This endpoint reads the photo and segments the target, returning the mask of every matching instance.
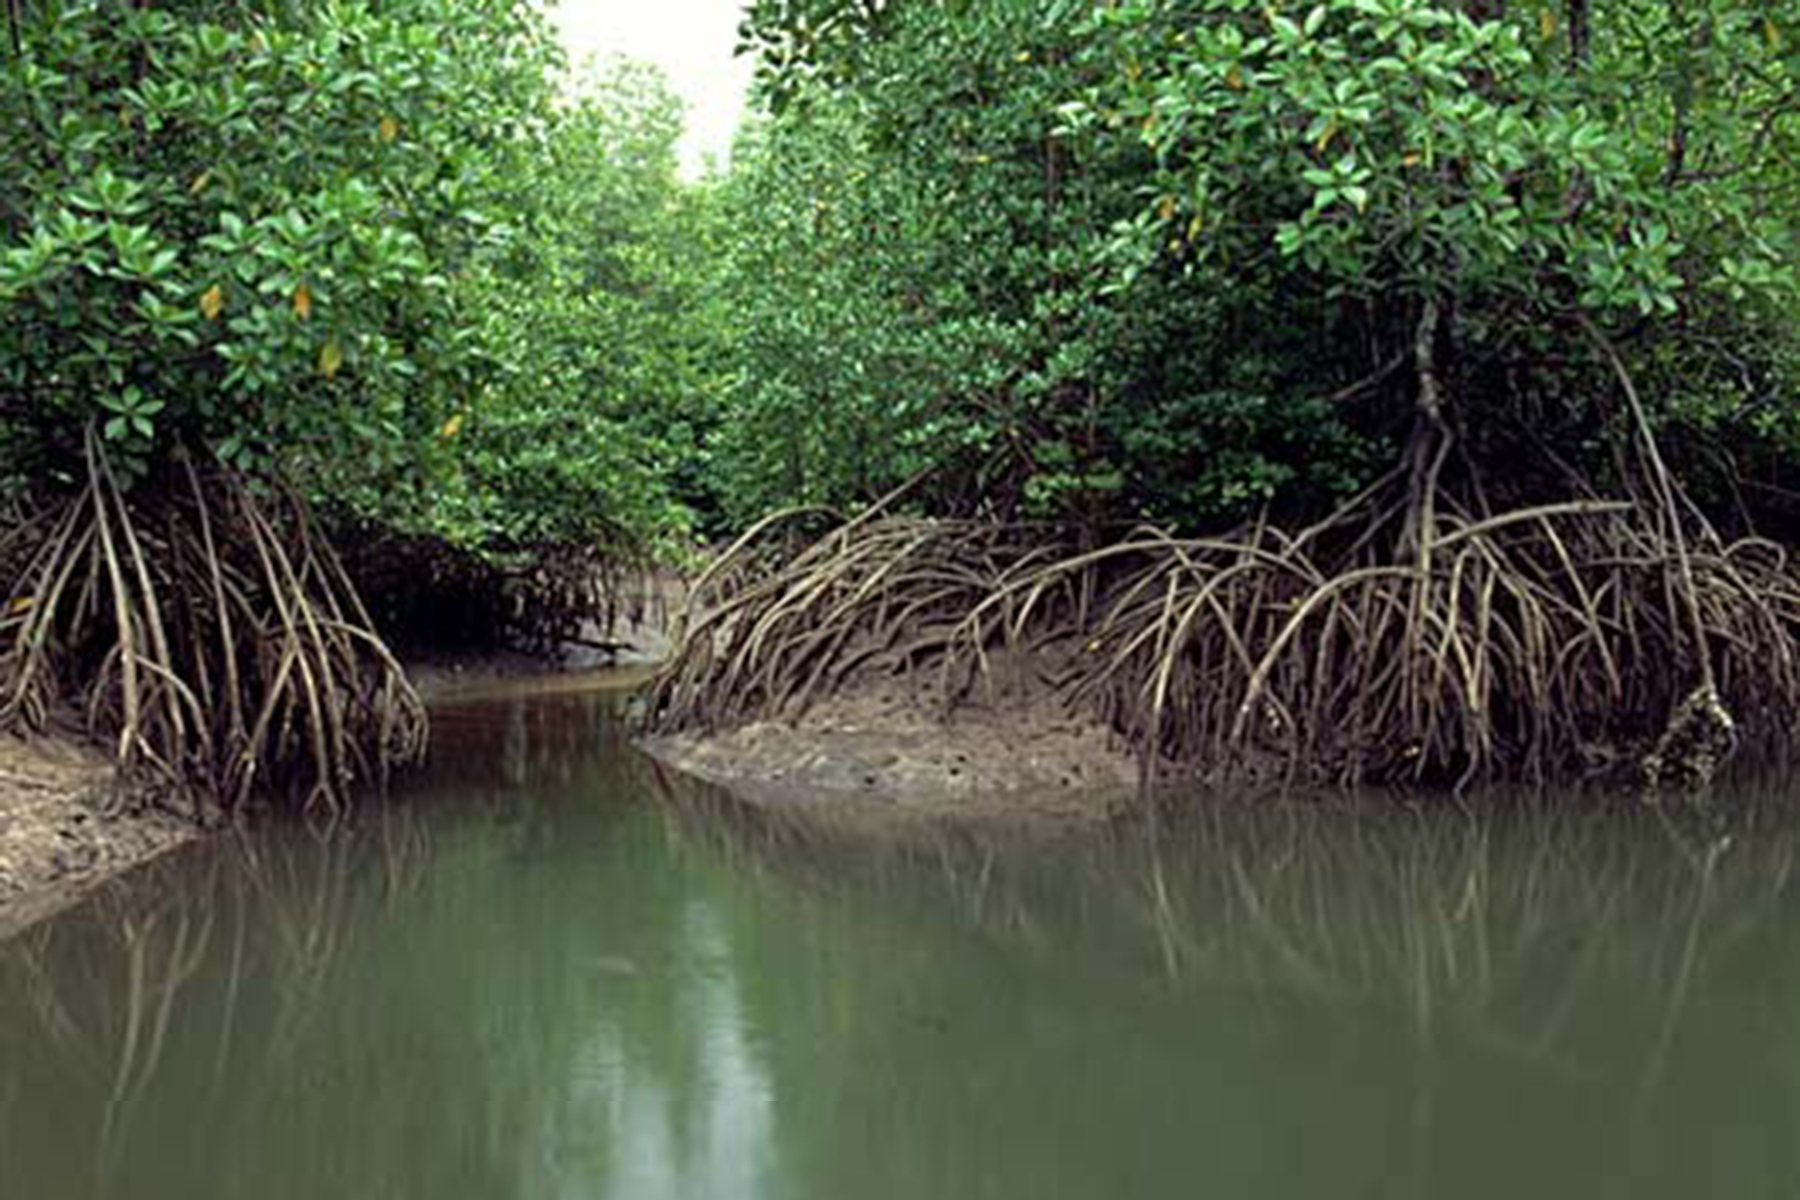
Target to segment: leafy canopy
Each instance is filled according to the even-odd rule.
[[[1267,501],[1312,511],[1371,476],[1411,434],[1418,381],[1411,364],[1425,311],[1446,313],[1433,335],[1467,457],[1494,469],[1543,447],[1584,477],[1607,473],[1612,385],[1583,322],[1605,328],[1650,387],[1658,421],[1704,436],[1752,428],[1764,448],[1791,444],[1789,406],[1770,402],[1793,386],[1799,201],[1795,5],[1460,3],[1449,0],[1340,0],[1273,6],[1241,0],[1134,0],[1112,4],[783,0],[752,5],[745,29],[776,113],[733,184],[778,215],[741,235],[758,265],[736,289],[758,312],[742,332],[735,458],[759,504],[800,480],[836,499],[871,495],[927,465],[958,481],[939,502],[1097,519],[1149,516],[1195,525],[1246,513]],[[1562,490],[1559,472],[1488,471],[1521,492]]]

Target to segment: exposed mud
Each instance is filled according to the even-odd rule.
[[[20,740],[0,735],[0,940],[76,901],[104,880],[196,837],[197,827],[189,821],[118,794],[111,765],[97,753],[61,739]]]
[[[644,748],[664,762],[762,805],[889,806],[923,810],[1001,811],[1079,816],[1106,815],[1137,795],[1139,775],[1136,758],[1098,721],[1068,711],[1058,697],[1040,688],[974,697],[946,716],[928,694],[901,678],[867,679],[823,701],[792,721],[763,720],[712,733],[686,732],[647,739]]]

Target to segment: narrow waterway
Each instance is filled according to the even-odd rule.
[[[1334,808],[1260,796],[1097,829],[907,824],[835,828],[744,812],[714,792],[666,779],[627,745],[612,697],[563,693],[472,701],[438,713],[433,764],[386,810],[338,831],[276,826],[182,852],[0,947],[0,1196],[8,1200],[667,1198],[1263,1198],[1790,1197],[1800,1194],[1800,840],[1777,795],[1749,797],[1729,828],[1642,811],[1493,818]]]

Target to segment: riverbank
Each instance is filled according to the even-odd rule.
[[[0,735],[0,940],[76,902],[103,881],[159,856],[196,837],[200,830],[190,821],[118,793],[113,768],[100,754],[67,738],[49,737],[28,742]]]
[[[694,584],[685,634],[645,703],[651,729],[679,747],[678,764],[717,779],[775,777],[771,757],[831,788],[864,766],[857,746],[827,746],[821,763],[787,731],[819,739],[863,685],[906,689],[910,705],[952,731],[969,713],[982,760],[1028,759],[1040,712],[1091,731],[1075,760],[1131,759],[1143,781],[1280,779],[1331,787],[1455,788],[1615,779],[1629,786],[1703,788],[1730,760],[1777,765],[1799,752],[1791,715],[1800,705],[1800,574],[1781,545],[1756,539],[1670,542],[1651,513],[1628,501],[1572,500],[1480,518],[1442,517],[1442,549],[1425,568],[1407,548],[1340,543],[1328,522],[1293,536],[1263,525],[1208,539],[1147,530],[1094,549],[1040,526],[895,516],[853,520],[808,541],[765,526],[713,563]],[[1040,787],[1027,762],[1000,769],[1024,790]]]
[[[646,738],[643,748],[668,765],[717,785],[762,808],[823,807],[1004,812],[1028,815],[1104,815],[1139,793],[1139,763],[1122,741],[1097,720],[1068,709],[1050,689],[1026,686],[974,697],[946,713],[910,678],[861,679],[790,719],[761,719],[714,731],[688,730]]]
[[[205,834],[204,828],[189,818],[158,808],[143,799],[120,795],[113,766],[101,751],[67,735],[54,734],[28,740],[0,735],[0,939],[5,939],[77,902],[101,884]],[[406,664],[409,680],[428,706],[488,699],[506,695],[641,687],[655,668],[638,653],[630,665],[610,661],[635,657],[631,653],[604,657],[578,647],[559,660],[510,651],[446,656]]]

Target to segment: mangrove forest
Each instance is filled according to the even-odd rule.
[[[1707,781],[1729,757],[1790,751],[1800,699],[1800,407],[1800,8],[1693,0],[1324,0],[1308,6],[1229,0],[757,0],[743,8],[739,52],[755,60],[754,106],[725,164],[679,170],[680,100],[657,70],[627,61],[570,64],[544,11],[508,0],[11,0],[0,91],[0,723],[16,731],[79,728],[147,789],[210,813],[273,797],[335,811],[423,752],[427,719],[403,664],[420,651],[606,643],[635,585],[660,571],[692,584],[675,649],[642,709],[652,732],[706,732],[793,716],[878,680],[947,718],[977,697],[1056,706],[1100,724],[1149,779],[1279,774],[1324,782],[1446,785],[1611,775],[1651,787]]]
[[[1800,1188],[1800,317],[1800,0],[0,0],[0,1200],[1521,1200],[1756,1200]]]

